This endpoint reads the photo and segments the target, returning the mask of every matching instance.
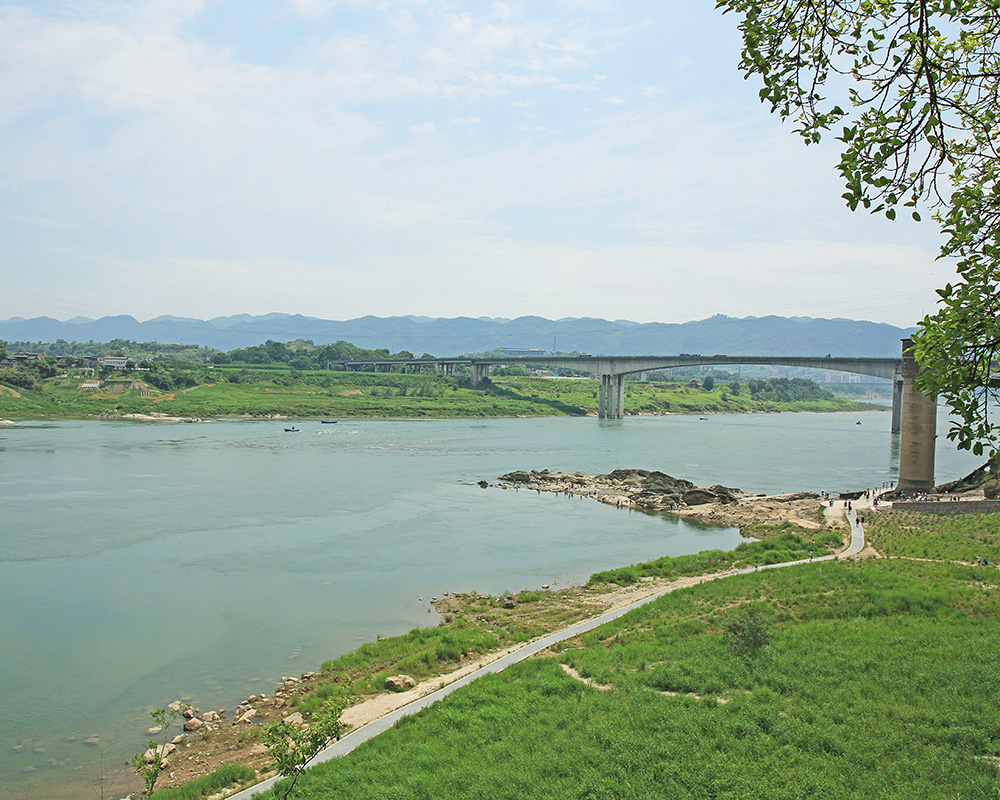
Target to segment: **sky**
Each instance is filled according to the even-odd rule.
[[[60,319],[129,314],[143,321],[161,315],[203,318],[284,311],[335,320],[370,315],[593,317],[681,323],[714,315],[844,317],[909,326],[935,309],[935,289],[950,280],[952,267],[935,259],[941,235],[933,222],[890,221],[844,207],[835,141],[810,147],[757,100],[759,84],[740,75],[738,19],[715,10],[713,0],[535,0],[525,3],[478,0],[88,0],[6,3],[0,0],[0,319],[46,315]]]

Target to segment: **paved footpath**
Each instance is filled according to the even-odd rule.
[[[405,716],[411,715],[431,705],[456,690],[487,674],[497,673],[559,642],[589,631],[605,623],[618,618],[681,587],[675,585],[635,601],[625,606],[584,621],[534,641],[441,688],[354,730],[319,753],[310,764],[313,765],[346,755],[363,743],[389,729]],[[767,569],[783,568],[807,563],[834,560],[859,553],[864,547],[864,532],[852,509],[846,513],[851,529],[851,542],[847,549],[837,554],[745,569],[710,578],[712,580]],[[276,776],[231,796],[228,800],[246,800],[267,790],[281,778]],[[844,503],[838,502],[836,506],[843,508]]]

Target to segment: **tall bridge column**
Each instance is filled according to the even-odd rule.
[[[477,386],[485,380],[489,378],[490,372],[490,364],[483,364],[473,363],[471,366],[471,382],[473,386]]]
[[[897,487],[899,491],[924,491],[934,489],[934,471],[937,411],[935,398],[924,395],[915,390],[914,382],[921,369],[911,351],[911,340],[903,338],[901,407],[900,422],[901,433],[899,477]]]
[[[615,419],[624,417],[624,374],[609,374],[600,375],[600,381],[598,399],[598,418],[610,418]]]
[[[903,380],[901,372],[898,369],[893,380],[892,409],[891,426],[890,433],[897,434],[901,432],[901,420],[903,385]]]

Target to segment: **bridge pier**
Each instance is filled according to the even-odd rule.
[[[471,368],[471,382],[473,386],[477,386],[485,380],[489,378],[491,366],[487,364],[472,363]]]
[[[897,491],[923,491],[932,490],[934,486],[934,472],[937,410],[935,398],[924,395],[915,390],[914,383],[920,371],[920,367],[911,351],[912,343],[910,339],[902,339],[902,377],[900,423],[901,432],[899,478],[897,484]]]
[[[893,435],[901,432],[901,419],[903,388],[903,380],[901,372],[897,371],[893,381],[892,408],[891,426],[890,431]]]
[[[621,419],[624,415],[624,390],[625,378],[624,374],[614,374],[606,373],[600,375],[600,380],[598,402],[598,418]]]

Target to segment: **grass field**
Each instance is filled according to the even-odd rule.
[[[973,563],[977,555],[985,556],[991,563],[1000,562],[1000,514],[944,515],[929,513],[891,511],[886,513],[871,513],[866,516],[866,537],[877,550],[891,557],[925,558]]]
[[[1000,630],[1000,593],[977,568],[924,562],[876,560],[814,564],[729,578],[678,591],[560,647],[559,651],[479,680],[356,750],[351,756],[321,765],[300,779],[297,796],[308,798],[790,798],[995,798],[1000,787],[997,764],[1000,753],[1000,654],[995,646]],[[771,641],[756,656],[740,656],[725,646],[722,632],[750,606],[757,610]],[[562,663],[600,685],[594,689],[563,671]]]

